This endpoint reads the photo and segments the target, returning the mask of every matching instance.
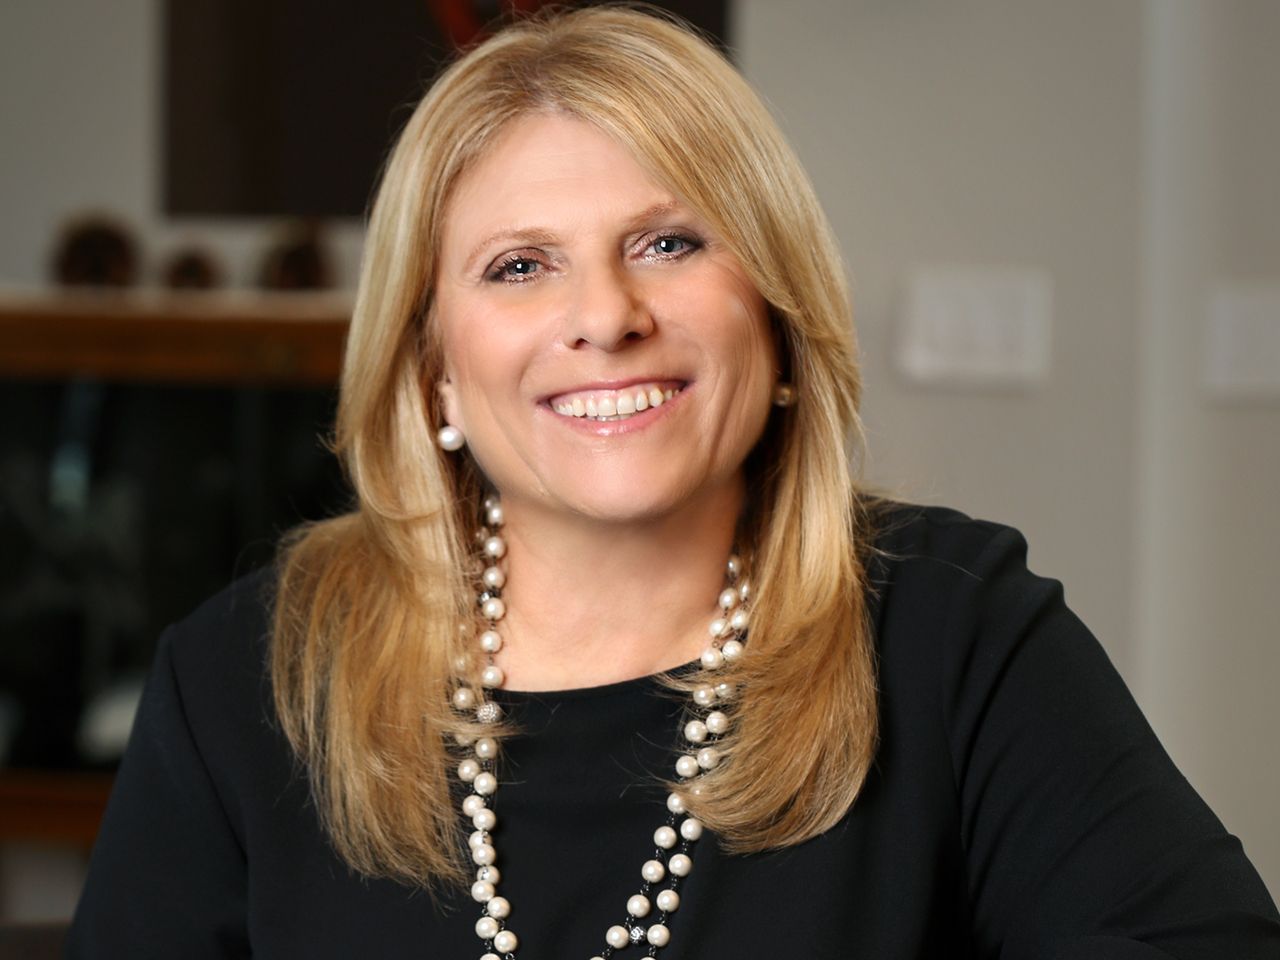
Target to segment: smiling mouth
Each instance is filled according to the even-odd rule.
[[[648,409],[659,407],[681,392],[686,384],[670,381],[636,384],[619,390],[587,390],[564,394],[552,398],[550,405],[557,414],[567,417],[591,420],[597,422],[610,422],[626,420]]]

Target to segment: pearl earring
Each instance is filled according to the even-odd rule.
[[[447,451],[452,452],[457,451],[465,445],[465,436],[459,428],[451,425],[446,425],[437,432],[437,440],[438,446]]]
[[[773,405],[784,408],[790,406],[795,402],[796,392],[795,388],[791,383],[781,382],[776,383],[773,390],[772,401]]]

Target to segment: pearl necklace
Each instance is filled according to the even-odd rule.
[[[669,918],[680,906],[679,886],[692,869],[691,849],[703,833],[703,823],[687,813],[683,794],[678,789],[667,796],[665,821],[653,832],[654,855],[641,866],[639,891],[626,901],[624,922],[610,926],[604,934],[606,946],[592,960],[607,960],[630,944],[647,944],[650,958],[670,942]],[[461,803],[462,813],[474,828],[469,838],[469,853],[478,870],[470,893],[483,911],[474,928],[485,950],[479,960],[514,960],[520,939],[507,924],[513,906],[497,892],[500,879],[494,835],[499,820],[491,806],[498,787],[495,771],[499,748],[495,737],[459,737],[459,744],[472,752],[458,764],[457,775],[470,792]],[[487,526],[478,533],[485,565],[478,602],[485,625],[477,640],[487,662],[481,674],[482,690],[500,689],[506,678],[493,659],[504,643],[496,628],[507,612],[500,594],[507,578],[498,563],[506,554],[506,543],[495,530],[503,524],[502,506],[491,496],[484,503]],[[678,787],[686,787],[717,766],[721,758],[715,744],[729,730],[728,716],[715,705],[732,697],[735,691],[730,681],[696,686],[682,736],[688,745],[674,765]],[[743,654],[742,638],[748,625],[749,584],[742,576],[742,561],[731,555],[727,565],[727,585],[717,599],[717,615],[709,625],[710,643],[699,659],[704,670],[715,671]],[[503,715],[498,703],[462,684],[453,690],[452,706],[486,725],[497,723]],[[648,919],[655,906],[658,912],[653,920]]]

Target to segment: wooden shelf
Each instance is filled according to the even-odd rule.
[[[7,770],[0,773],[0,841],[49,842],[89,849],[95,840],[113,781],[113,774],[42,771]]]
[[[67,379],[85,377],[112,381],[223,385],[326,386],[337,384],[351,307],[350,297],[342,294],[280,293],[59,292],[43,294],[0,293],[0,377],[28,379]]]

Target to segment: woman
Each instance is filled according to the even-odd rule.
[[[594,8],[507,29],[451,67],[417,108],[391,157],[374,211],[342,385],[337,441],[359,496],[356,512],[300,531],[274,574],[240,583],[166,636],[103,830],[73,934],[74,956],[683,957],[1280,957],[1276,910],[1237,845],[1173,769],[1094,641],[1063,606],[1057,585],[1028,574],[1017,534],[946,511],[876,504],[850,478],[859,388],[841,261],[805,176],[756,96],[711,47],[662,18]]]

